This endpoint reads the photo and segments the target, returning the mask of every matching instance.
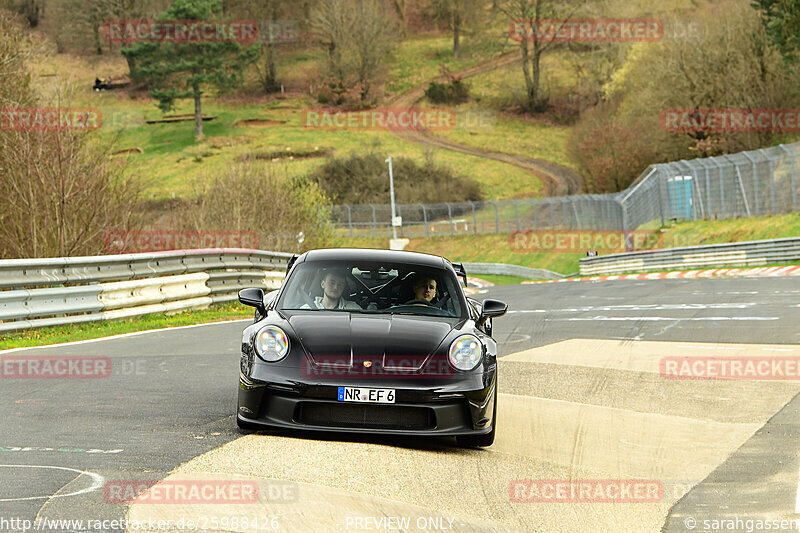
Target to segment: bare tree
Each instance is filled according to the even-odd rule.
[[[30,33],[23,28],[21,21],[10,13],[0,11],[0,108],[11,107],[29,104],[33,99],[33,94],[31,90],[31,73],[28,63],[36,51],[36,44],[32,39]]]
[[[0,11],[0,124],[4,125],[0,130],[0,258],[55,256],[98,253],[102,251],[104,232],[118,225],[129,226],[133,219],[138,193],[136,182],[126,176],[123,168],[108,157],[113,144],[102,145],[96,142],[86,130],[61,128],[53,131],[31,130],[12,119],[13,108],[29,108],[37,104],[35,92],[31,88],[29,69],[27,64],[36,49],[25,30]],[[61,119],[58,126],[65,126]]]
[[[584,4],[584,0],[498,0],[498,9],[509,18],[509,23],[514,25],[519,29],[518,39],[522,57],[522,68],[526,91],[526,106],[528,111],[535,112],[542,111],[547,104],[549,98],[543,93],[541,85],[541,57],[552,48],[558,31],[577,11]],[[551,29],[544,35],[540,31],[545,25]]]
[[[33,28],[37,27],[41,19],[44,15],[45,5],[45,0],[0,0],[0,9],[5,9],[19,14],[25,17],[29,25]]]
[[[694,152],[700,155],[715,155],[726,152],[758,148],[767,144],[780,132],[763,131],[757,132],[714,131],[702,128],[693,129],[680,134],[664,131],[659,122],[660,111],[667,109],[684,109],[695,110],[721,108],[795,108],[800,102],[798,72],[782,62],[780,55],[768,42],[757,13],[751,7],[732,0],[728,0],[701,8],[694,17],[702,23],[703,31],[692,39],[676,39],[634,46],[625,66],[608,86],[609,97],[621,101],[617,120],[648,120],[654,143],[660,147],[659,151],[677,159],[689,156]]]
[[[229,14],[236,17],[241,16],[255,19],[259,25],[261,60],[255,64],[258,73],[260,84],[266,93],[271,93],[280,89],[280,84],[278,78],[278,58],[281,47],[290,43],[295,44],[299,36],[299,21],[303,16],[301,11],[303,7],[290,0],[229,0]]]
[[[113,50],[113,45],[107,42],[103,29],[105,24],[111,20],[149,18],[154,17],[169,4],[169,0],[59,0],[49,3],[45,25],[48,33],[56,40],[60,50],[67,48],[82,51],[91,51],[99,55]]]
[[[5,258],[40,257],[57,257],[99,253],[103,250],[104,236],[109,229],[119,228],[130,229],[134,224],[139,193],[137,182],[125,175],[124,168],[109,159],[110,145],[100,149],[90,141],[88,133],[80,131],[56,130],[57,131],[7,132],[0,136],[0,255]]]
[[[311,27],[327,50],[329,58],[329,72],[343,89],[355,85],[360,86],[360,101],[365,102],[369,99],[373,82],[379,72],[382,61],[394,50],[396,27],[391,16],[382,3],[366,0],[330,0],[320,4],[312,13]]]
[[[485,15],[484,2],[481,0],[431,0],[430,8],[432,9],[435,18],[446,22],[453,33],[453,55],[458,57],[461,49],[461,38],[464,33],[471,33],[476,30],[481,26],[485,24]]]

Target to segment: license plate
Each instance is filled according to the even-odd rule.
[[[395,403],[395,389],[378,389],[368,388],[346,387],[338,387],[338,400],[348,402],[377,403]]]

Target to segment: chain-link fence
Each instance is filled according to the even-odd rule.
[[[631,230],[656,221],[662,225],[670,220],[722,219],[763,216],[796,211],[800,181],[797,176],[800,166],[800,142],[770,148],[724,156],[652,165],[627,189],[619,193],[523,199],[495,200],[434,204],[396,204],[396,214],[403,222],[397,228],[399,237],[411,237],[479,233],[506,233],[519,230],[562,229]],[[333,207],[333,221],[341,234],[366,236],[392,236],[391,209],[388,204],[346,205]]]

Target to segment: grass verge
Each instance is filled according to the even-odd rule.
[[[237,302],[216,305],[204,310],[189,311],[177,314],[152,314],[134,318],[108,321],[101,321],[21,331],[0,336],[0,350],[25,347],[39,346],[92,339],[140,331],[249,318],[253,316],[252,309]]]

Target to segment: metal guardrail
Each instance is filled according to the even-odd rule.
[[[249,287],[278,288],[284,277],[286,265],[292,254],[242,249],[202,249],[133,254],[82,257],[0,260],[0,332],[131,317],[147,314],[205,308],[212,304],[236,300],[240,289]],[[512,275],[532,279],[557,279],[564,276],[545,270],[495,263],[466,263],[468,273]]]
[[[752,266],[788,262],[800,261],[800,238],[781,239],[718,244],[616,254],[603,256],[580,258],[580,275],[612,275],[627,272],[645,272],[704,267],[737,266]]]
[[[240,289],[248,287],[278,288],[291,254],[242,249],[201,249],[138,254],[59,258],[0,260],[0,332],[136,316],[152,313],[204,308],[211,304],[235,300]]]
[[[496,263],[462,263],[468,275],[479,274],[507,275],[536,280],[543,279],[560,279],[567,276],[544,269],[529,268],[524,266]]]

